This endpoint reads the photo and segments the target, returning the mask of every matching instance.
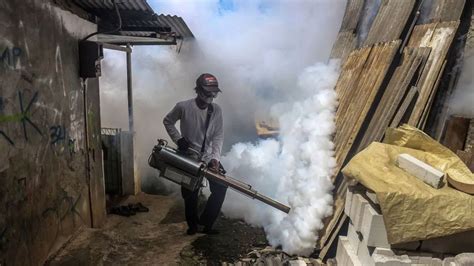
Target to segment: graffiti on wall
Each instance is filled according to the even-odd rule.
[[[0,130],[0,136],[2,136],[6,141],[12,145],[14,145],[14,143],[11,139],[4,131]],[[4,102],[3,97],[0,96],[0,122],[2,121],[4,106]]]
[[[42,213],[42,217],[45,218],[49,216],[49,215],[53,215],[61,221],[62,221],[66,218],[68,214],[74,214],[78,215],[81,220],[83,220],[82,216],[80,212],[77,207],[81,197],[80,193],[76,199],[72,198],[74,197],[69,196],[67,192],[61,189],[60,195],[53,205],[45,209]]]
[[[27,123],[31,126],[42,136],[42,134],[40,130],[37,126],[37,125],[32,122],[30,118],[30,114],[29,112],[32,105],[37,99],[38,95],[38,92],[35,92],[33,96],[30,100],[26,108],[24,108],[23,99],[21,91],[19,91],[19,97],[21,113],[20,116],[20,120],[22,124],[23,128],[24,137],[26,141],[28,141],[28,137],[27,133],[26,128]]]
[[[54,145],[61,143],[65,145],[67,147],[68,151],[71,156],[76,153],[76,139],[69,137],[68,134],[66,127],[63,125],[56,125],[51,127],[50,128],[50,142],[53,146]]]
[[[64,141],[67,135],[65,127],[62,125],[58,125],[50,127],[50,130],[51,144],[56,144],[57,142]]]
[[[11,115],[4,115],[3,112],[0,113],[0,123],[11,122],[16,122],[22,124],[23,134],[25,141],[28,141],[27,126],[32,127],[36,132],[42,136],[42,133],[38,126],[33,122],[30,116],[30,111],[31,107],[38,97],[38,92],[35,92],[33,96],[25,107],[23,96],[24,96],[20,90],[18,94],[20,109],[20,113],[15,114]],[[0,130],[0,134],[12,145],[14,145],[13,141],[5,132]],[[3,103],[2,103],[0,111],[4,109]]]
[[[3,66],[11,68],[16,68],[17,64],[19,61],[22,54],[22,49],[18,47],[6,47],[2,49],[0,47],[0,61]]]

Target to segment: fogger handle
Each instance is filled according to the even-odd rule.
[[[251,186],[230,177],[221,175],[208,169],[206,169],[203,174],[203,176],[209,179],[219,183],[223,185],[228,186],[235,190],[252,198],[263,202],[288,214],[291,208],[266,196],[259,193],[251,188]]]

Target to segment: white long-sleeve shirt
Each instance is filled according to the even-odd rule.
[[[178,102],[174,108],[163,118],[163,123],[169,135],[173,142],[177,143],[178,140],[183,137],[190,143],[190,147],[200,152],[204,138],[205,124],[208,112],[207,108],[203,110],[198,107],[194,99],[184,101]],[[221,108],[217,104],[213,103],[213,112],[211,116],[207,132],[206,145],[202,159],[207,162],[213,159],[220,161],[220,156],[223,144],[224,135],[223,130],[223,121]],[[178,131],[175,125],[178,120],[180,121],[180,131]]]

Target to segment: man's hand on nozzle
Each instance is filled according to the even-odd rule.
[[[215,159],[211,159],[209,163],[208,162],[208,167],[212,170],[216,171],[216,173],[219,169],[219,161]]]
[[[184,137],[182,138],[177,141],[178,149],[179,150],[185,152],[183,151],[187,151],[190,146],[190,144]]]

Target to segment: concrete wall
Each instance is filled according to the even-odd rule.
[[[0,0],[0,265],[42,265],[48,254],[53,251],[81,226],[99,226],[105,218],[105,205],[100,142],[100,123],[98,79],[87,81],[87,120],[84,111],[84,90],[78,75],[78,40],[87,34],[96,31],[96,26],[67,11],[62,10],[45,0]],[[88,122],[90,146],[86,147],[85,121]],[[87,155],[90,159],[90,167],[87,167]],[[85,170],[91,168],[90,174]]]

